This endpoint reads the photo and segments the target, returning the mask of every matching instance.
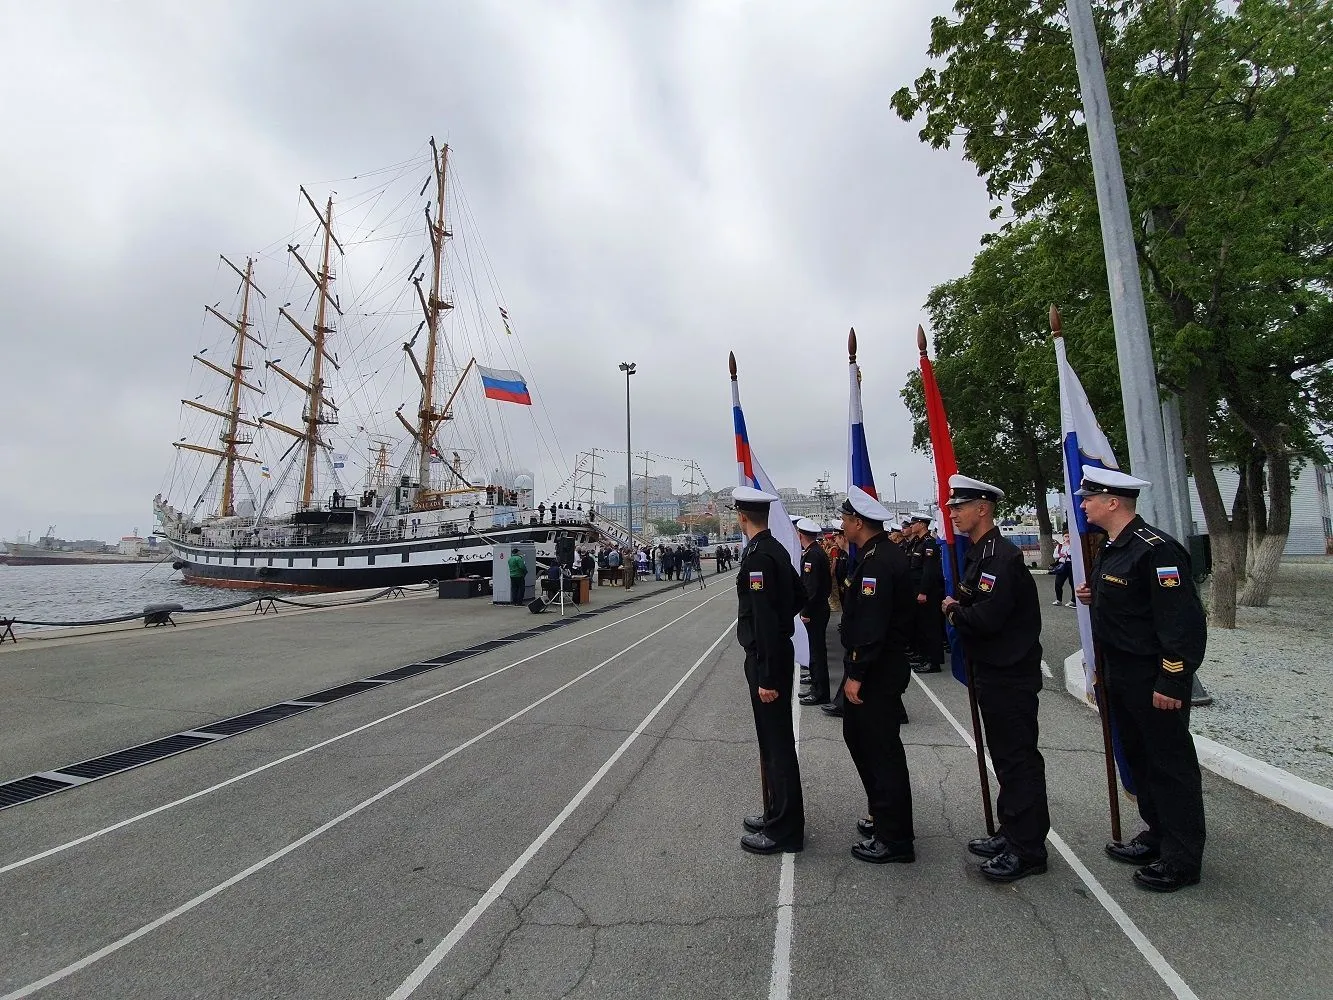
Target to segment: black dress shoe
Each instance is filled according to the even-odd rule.
[[[858,843],[851,848],[852,855],[860,860],[875,864],[892,863],[909,863],[915,861],[914,847],[911,841],[886,842],[873,837]]]
[[[765,821],[763,814],[743,817],[743,828],[752,833],[759,833],[764,829]]]
[[[844,714],[842,707],[834,703],[821,705],[821,709],[827,716],[838,718],[842,718]]]
[[[1045,873],[1048,869],[1046,860],[1034,861],[1026,861],[1009,850],[992,858],[980,867],[981,872],[989,881],[1008,883],[1032,875]]]
[[[865,837],[873,838],[874,834],[874,822],[872,816],[867,816],[858,819],[856,823],[857,831]]]
[[[1108,856],[1124,863],[1142,866],[1152,864],[1160,859],[1160,848],[1143,842],[1138,835],[1127,843],[1112,842],[1105,845],[1105,851]]]
[[[750,853],[766,855],[784,852],[797,852],[803,849],[803,841],[799,839],[791,839],[779,842],[761,831],[743,836],[740,842],[743,849]]]
[[[925,674],[942,672],[942,664],[921,663],[912,665],[912,670],[918,674]]]
[[[803,695],[799,697],[799,703],[806,706],[815,705],[822,705],[829,704],[831,699],[826,695],[817,695],[813,693]]]
[[[1198,873],[1191,874],[1183,872],[1160,860],[1137,871],[1133,877],[1135,882],[1143,888],[1151,891],[1163,893],[1175,892],[1184,887],[1199,884],[1200,878]]]
[[[970,840],[967,845],[968,851],[974,855],[988,859],[996,857],[1008,851],[1008,842],[1002,834],[998,834],[989,837]]]

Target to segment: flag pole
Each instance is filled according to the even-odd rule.
[[[993,837],[996,833],[990,787],[986,768],[984,740],[974,679],[974,670],[971,658],[964,652],[963,658],[968,698],[985,822],[988,835]],[[954,594],[958,591],[960,582],[957,552],[954,541],[950,541],[951,557],[948,561]],[[917,345],[921,359],[928,359],[926,335],[923,328],[918,324],[917,335]],[[937,494],[940,487],[937,467]],[[954,641],[961,641],[955,632]],[[946,515],[941,507],[942,517]]]
[[[1109,701],[1104,674],[1104,661],[1094,636],[1092,653],[1094,673],[1094,697],[1099,716],[1103,739],[1103,748],[1112,839],[1118,842],[1122,841],[1122,835],[1118,788]],[[1097,548],[1087,532],[1079,532],[1085,574],[1090,573]],[[1053,338],[1063,338],[1061,317],[1057,307],[1052,303],[1049,313],[1049,320]]]

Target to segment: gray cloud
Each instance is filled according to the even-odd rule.
[[[928,288],[965,271],[987,222],[984,188],[957,155],[926,150],[886,106],[890,92],[920,71],[931,17],[947,6],[847,2],[826,5],[677,3],[333,4],[35,4],[11,8],[0,44],[0,126],[1,301],[5,302],[0,388],[0,535],[57,522],[61,535],[115,535],[151,525],[149,498],[168,483],[173,440],[184,434],[178,399],[202,391],[188,356],[220,336],[201,306],[232,301],[236,281],[216,260],[276,246],[303,220],[298,183],[321,199],[333,180],[409,158],[431,132],[454,148],[454,164],[527,353],[527,371],[560,438],[561,457],[519,442],[530,434],[527,414],[501,412],[518,464],[536,468],[545,490],[561,480],[576,450],[623,447],[623,381],[616,362],[634,359],[634,447],[697,459],[715,488],[734,481],[726,354],[736,350],[750,432],[764,464],[779,483],[807,488],[827,469],[836,487],[845,478],[845,330],[854,323],[861,336],[869,446],[884,493],[895,470],[902,497],[928,493],[928,463],[910,452],[910,422],[896,393],[915,361],[914,332]]]

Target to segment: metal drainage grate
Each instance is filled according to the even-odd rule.
[[[164,758],[211,741],[205,738],[179,734],[57,769],[61,773],[83,778],[94,779]]]
[[[199,733],[213,733],[230,736],[310,710],[312,706],[282,703],[242,715],[212,723],[195,727]]]
[[[472,649],[463,649],[454,651],[422,661],[428,663],[438,666],[447,664],[476,655],[476,651]]]
[[[62,782],[35,775],[0,784],[0,808],[4,808],[37,798],[73,786],[73,782]]]
[[[490,640],[471,646],[464,650],[459,651],[468,655],[476,655],[490,651],[506,644],[507,640],[501,639]]]
[[[409,664],[374,676],[367,679],[374,681],[392,682],[408,678],[438,668],[442,663],[432,661]]]
[[[345,698],[383,685],[371,679],[354,681],[290,700],[294,702],[313,702],[321,705]]]

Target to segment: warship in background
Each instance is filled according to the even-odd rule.
[[[123,536],[118,544],[114,546],[99,540],[68,541],[55,536],[55,526],[51,525],[36,543],[29,541],[4,541],[0,557],[0,565],[18,566],[112,564],[125,563],[157,563],[168,555],[165,546],[159,546],[157,537],[144,538],[139,536],[137,527],[131,535]]]

